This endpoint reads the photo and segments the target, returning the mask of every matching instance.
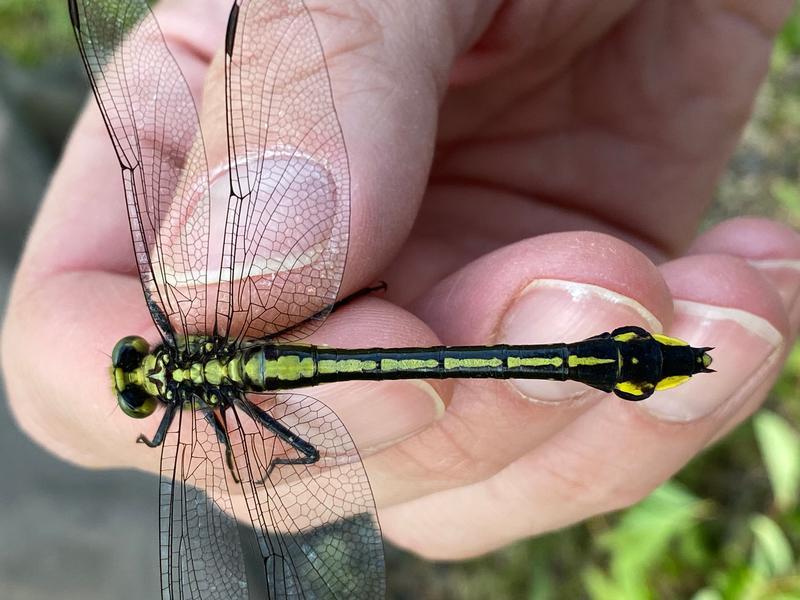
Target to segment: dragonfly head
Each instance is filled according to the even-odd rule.
[[[112,365],[114,388],[118,404],[124,413],[133,418],[144,418],[150,416],[157,409],[158,401],[150,389],[145,372],[145,359],[151,357],[149,345],[143,338],[136,336],[129,336],[122,339],[116,344],[112,353]]]

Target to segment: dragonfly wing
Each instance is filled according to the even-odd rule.
[[[220,286],[216,304],[218,330],[231,339],[272,337],[291,328],[290,340],[307,336],[324,318],[336,298],[343,275],[348,245],[350,200],[349,166],[343,136],[333,101],[330,81],[323,51],[311,16],[301,0],[274,0],[269,2],[237,0],[230,14],[226,44],[226,97],[229,155],[230,194],[221,264]]]
[[[373,497],[366,473],[354,443],[339,418],[319,400],[298,394],[251,396],[255,406],[319,451],[319,460],[313,464],[280,464],[269,473],[269,466],[275,458],[300,460],[304,455],[269,427],[260,426],[240,409],[234,409],[228,424],[235,460],[263,561],[263,576],[270,600],[379,600],[385,597],[385,570],[382,540]]]
[[[68,0],[73,27],[92,88],[121,166],[136,261],[148,305],[163,339],[174,343],[174,331],[183,334],[202,332],[206,324],[206,269],[209,227],[209,193],[205,151],[194,101],[187,83],[169,50],[145,0],[110,2],[102,0]]]
[[[247,600],[249,596],[242,545],[226,481],[226,466],[217,433],[200,409],[178,410],[162,447],[160,490],[160,554],[162,593],[162,600]]]

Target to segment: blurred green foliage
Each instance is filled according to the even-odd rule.
[[[5,54],[23,65],[36,65],[48,58],[77,54],[72,29],[69,22],[66,0],[0,0],[0,56]]]
[[[78,53],[68,15],[67,0],[0,0],[0,59],[5,55],[19,64],[26,66],[35,66],[53,58],[77,56]],[[158,0],[147,0],[148,4],[152,5]]]
[[[800,598],[800,511],[798,507],[800,469],[800,345],[792,353],[784,373],[763,410],[693,462],[676,477],[633,508],[562,531],[520,543],[486,557],[453,565],[430,564],[396,552],[390,553],[392,598],[414,598],[445,599],[482,600],[489,598],[531,600],[589,598],[596,600],[648,600],[658,598],[689,598],[693,600],[784,600]],[[785,27],[774,50],[771,72],[742,143],[722,183],[709,223],[744,212],[774,216],[798,228],[800,224],[800,15],[797,11]],[[50,58],[76,54],[64,0],[0,0],[0,53],[23,65],[35,65]]]

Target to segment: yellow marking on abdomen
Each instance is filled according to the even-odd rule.
[[[616,363],[618,359],[608,358],[601,358],[590,356],[585,357],[574,355],[569,355],[568,360],[568,367],[587,366],[595,366],[605,364]]]
[[[563,359],[557,356],[549,358],[535,357],[523,357],[509,356],[507,360],[507,365],[509,368],[530,367],[539,367],[552,366],[557,368],[563,366]]]
[[[628,342],[639,337],[638,333],[629,331],[615,336],[614,335],[613,339],[618,342]]]
[[[265,372],[267,378],[276,379],[284,381],[295,381],[304,378],[310,378],[314,376],[315,372],[315,367],[313,359],[310,356],[302,359],[296,355],[280,356],[276,359],[266,361]]]
[[[317,368],[317,373],[322,374],[347,373],[353,373],[376,370],[379,364],[373,360],[346,359],[338,360],[330,360],[326,359],[318,361]]]
[[[669,346],[688,346],[688,343],[680,339],[671,337],[661,334],[652,334],[653,338],[662,344]]]
[[[645,387],[649,390],[653,386],[649,384],[637,384],[633,382],[627,381],[625,382],[621,382],[615,385],[615,389],[628,394],[635,396],[645,396]]]
[[[660,391],[672,388],[678,386],[690,379],[690,376],[681,375],[683,376],[671,376],[661,379],[656,385],[656,390]]]
[[[496,357],[490,358],[461,358],[445,357],[444,362],[444,369],[449,370],[463,368],[468,369],[491,368],[501,367],[502,363],[502,359]]]
[[[381,359],[380,364],[381,371],[391,372],[405,370],[416,370],[436,368],[439,364],[438,360],[434,359],[404,359],[400,360],[392,359]]]

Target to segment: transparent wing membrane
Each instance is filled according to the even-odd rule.
[[[344,270],[348,242],[350,187],[348,159],[334,103],[324,56],[312,19],[301,0],[261,1],[238,1],[231,14],[226,43],[226,95],[231,194],[228,206],[217,308],[219,330],[236,339],[273,337],[291,328],[283,337],[295,340],[309,334],[324,317],[336,298]]]
[[[204,600],[249,600],[241,541],[226,480],[226,466],[218,437],[213,427],[200,410],[178,411],[162,447],[160,494],[160,555],[163,598],[173,600],[181,599]]]
[[[70,12],[81,53],[95,95],[121,167],[136,262],[145,294],[163,339],[173,341],[175,331],[182,336],[206,331],[206,283],[209,225],[209,193],[205,152],[195,105],[187,83],[165,43],[156,21],[144,0],[107,1],[99,0],[69,0]]]
[[[317,399],[299,394],[249,395],[255,406],[315,448],[319,453],[319,460],[310,465],[302,463],[303,453],[267,426],[253,426],[257,419],[245,408],[229,424],[234,457],[251,518],[260,525],[256,530],[271,599],[333,599],[373,600],[384,597],[384,561],[380,530],[369,482],[356,448],[345,427],[334,413]],[[273,464],[276,459],[298,461],[293,464]]]

